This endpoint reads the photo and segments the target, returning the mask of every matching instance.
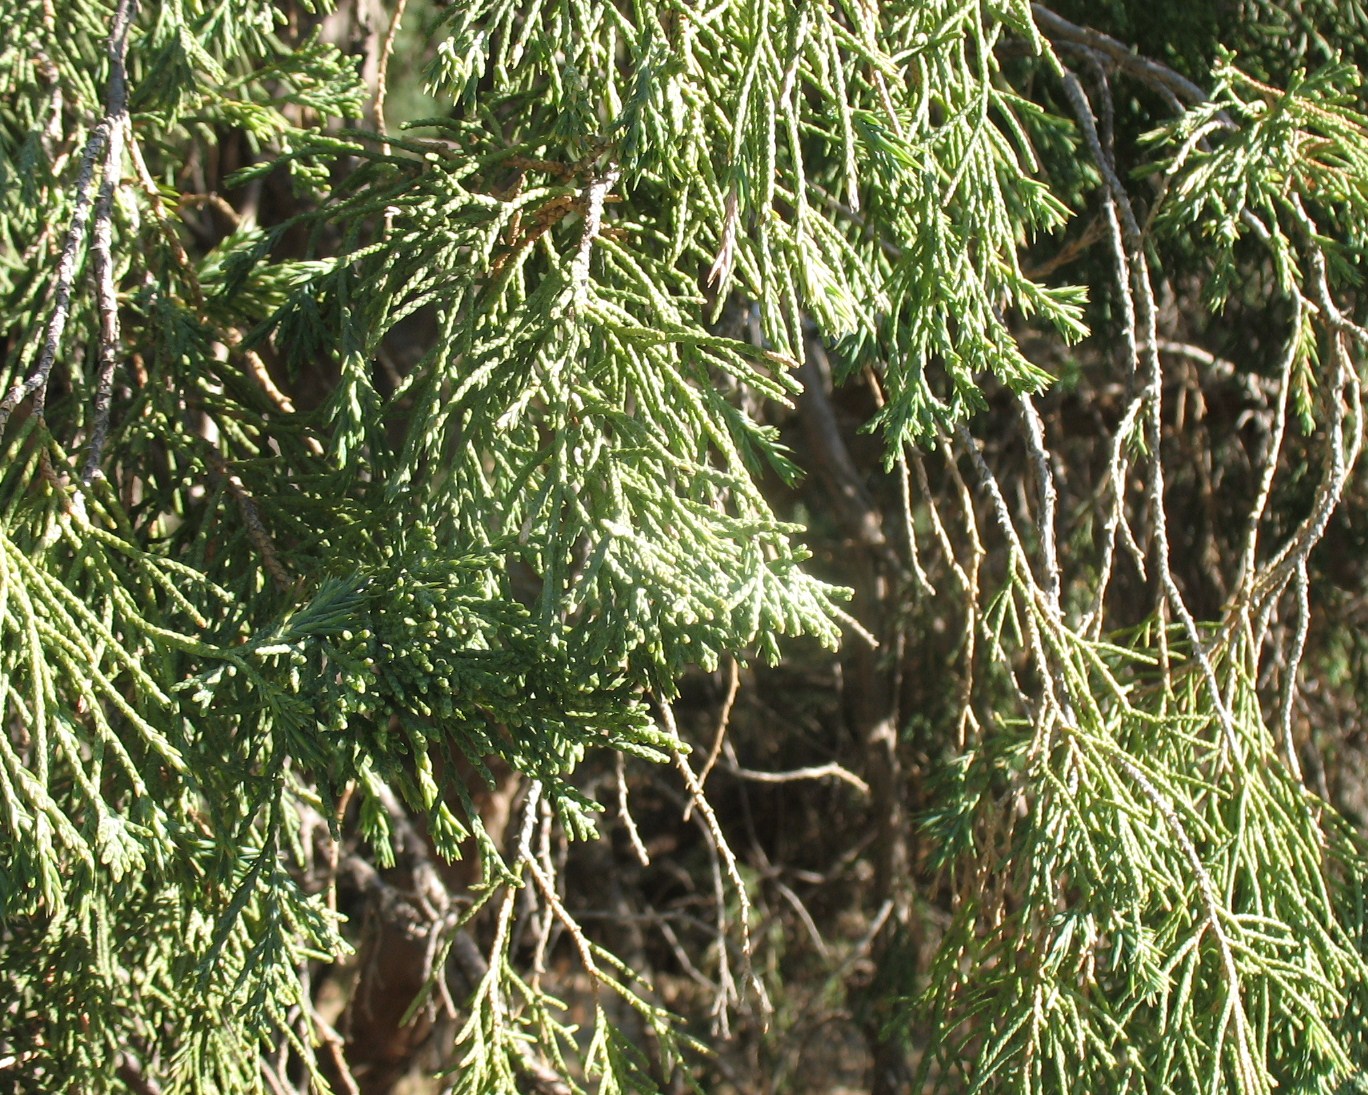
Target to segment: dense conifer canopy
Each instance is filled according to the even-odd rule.
[[[84,1092],[386,1091],[414,1063],[457,1092],[835,1090],[836,1053],[811,1076],[791,1064],[811,1000],[856,1034],[859,1081],[872,1091],[1333,1091],[1363,1068],[1364,865],[1350,776],[1365,681],[1361,366],[1368,333],[1358,283],[1368,228],[1368,127],[1358,66],[1368,60],[1368,17],[1357,2],[1077,4],[733,0],[387,0],[0,0],[0,1088]],[[393,1025],[413,1048],[367,1057],[373,969],[416,970]],[[750,807],[791,814],[811,844],[785,863],[781,827]]]

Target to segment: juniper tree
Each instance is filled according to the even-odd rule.
[[[419,955],[412,1013],[453,1017],[440,1052],[453,1091],[672,1090],[690,1075],[706,1085],[736,1017],[777,1005],[765,889],[704,787],[719,762],[736,778],[833,778],[870,833],[855,853],[872,867],[851,964],[822,975],[863,1016],[873,1090],[1195,1091],[1329,1090],[1361,1065],[1363,857],[1317,771],[1303,690],[1352,695],[1355,673],[1330,673],[1336,643],[1313,625],[1317,548],[1357,485],[1364,333],[1355,271],[1368,227],[1368,139],[1357,70],[1331,54],[1363,55],[1358,6],[1281,53],[1251,24],[1218,20],[1160,57],[1028,4],[478,1],[406,12],[430,34],[399,37],[406,10],[231,2],[6,0],[0,62],[0,342],[3,348],[0,807],[0,1076],[20,1091],[384,1090],[390,1080],[332,1025],[318,985],[363,937],[358,893]],[[648,860],[630,805],[647,765],[670,774],[707,847],[714,936],[679,960],[714,991],[710,1015],[672,1014],[649,979],[571,899],[575,850],[611,826]],[[812,639],[840,655],[853,753],[785,775],[746,770],[725,735],[742,668],[778,662]],[[730,681],[717,733],[700,737],[671,706],[689,672]],[[419,69],[429,116],[386,125],[387,94]],[[512,787],[512,821],[496,825],[487,804],[491,786]],[[861,408],[877,457],[847,426]],[[464,890],[440,861],[473,865]]]

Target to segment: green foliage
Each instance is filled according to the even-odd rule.
[[[1080,335],[1076,291],[1038,287],[1020,274],[1017,243],[1061,223],[1067,212],[1039,181],[1026,127],[1038,121],[1038,108],[995,85],[993,45],[1012,30],[1034,35],[1024,9],[982,19],[972,6],[952,3],[901,5],[878,16],[866,5],[721,4],[702,19],[676,4],[629,14],[611,5],[537,4],[538,17],[521,20],[517,4],[472,4],[455,7],[431,74],[437,85],[467,91],[486,70],[493,87],[465,100],[484,118],[503,118],[494,145],[568,165],[612,145],[627,190],[620,224],[665,262],[641,262],[647,282],[688,299],[703,268],[718,305],[732,289],[758,304],[759,327],[769,344],[789,356],[802,353],[804,315],[831,338],[848,338],[852,365],[886,362],[889,404],[882,417],[893,443],[924,439],[982,403],[979,375],[992,372],[1017,390],[1037,390],[1047,377],[1020,354],[1003,318],[1013,308]]]
[[[1284,594],[1304,608],[1308,558],[1346,487],[1362,433],[1352,292],[1368,219],[1368,144],[1353,67],[1337,63],[1274,87],[1223,61],[1210,100],[1182,102],[1158,137],[1154,225],[1201,240],[1214,302],[1253,270],[1272,275],[1269,314],[1293,313],[1265,476],[1230,605],[1217,620],[1194,619],[1175,580],[1165,514],[1163,389],[1150,244],[1079,81],[1021,3],[468,2],[449,5],[425,76],[437,115],[387,135],[362,123],[368,89],[305,4],[0,3],[0,392],[0,949],[3,1079],[37,1088],[126,1091],[143,1075],[170,1091],[243,1092],[327,1081],[308,969],[348,949],[335,901],[336,841],[350,804],[370,859],[393,864],[402,810],[413,813],[444,858],[478,857],[480,881],[429,961],[434,996],[456,934],[482,915],[494,938],[455,1033],[455,1091],[509,1091],[538,1068],[577,1090],[653,1092],[704,1049],[567,910],[546,834],[592,838],[599,809],[583,773],[596,754],[675,761],[702,816],[745,930],[749,899],[664,702],[689,668],[780,658],[786,636],[838,645],[844,593],[804,570],[810,554],[774,499],[804,464],[766,415],[801,396],[795,372],[816,342],[833,345],[842,377],[873,377],[885,466],[905,475],[907,545],[932,526],[967,629],[960,744],[926,828],[955,896],[928,983],[900,985],[896,1036],[931,1030],[922,1076],[952,1090],[1323,1090],[1355,1068],[1362,989],[1361,857],[1350,833],[1302,784],[1270,727],[1290,705],[1306,631],[1269,631]],[[1031,401],[1053,374],[1023,348],[1029,337],[1081,340],[1086,299],[1115,292],[1129,408],[1116,426],[1078,561],[1056,555],[1053,466]],[[1108,285],[1081,287],[1028,271],[1021,256],[1069,224],[1059,178],[1079,205],[1101,184]],[[1311,510],[1272,550],[1256,550],[1283,443],[1289,392],[1320,462]],[[1022,409],[1034,502],[1005,493],[964,424],[997,400]],[[504,765],[526,779],[521,830],[501,845],[485,828],[474,798]],[[1147,627],[1123,632],[1107,608],[1118,542],[1155,593]],[[593,989],[583,1031],[543,983],[553,927]],[[954,538],[929,497],[912,504],[909,463],[938,449],[959,486]],[[1279,649],[1280,707],[1263,681],[1265,647]],[[428,329],[416,360],[393,364],[411,326]],[[1019,87],[1005,52],[1032,56]]]
[[[1350,65],[1333,64],[1311,75],[1296,74],[1285,90],[1264,86],[1228,64],[1218,67],[1211,102],[1188,111],[1158,137],[1174,153],[1163,169],[1178,182],[1163,207],[1162,223],[1199,232],[1213,272],[1210,287],[1214,304],[1223,303],[1240,268],[1232,253],[1236,243],[1250,234],[1269,240],[1285,293],[1301,280],[1296,231],[1314,217],[1322,252],[1329,265],[1331,284],[1358,284],[1357,261],[1368,238],[1368,119],[1353,108],[1359,101],[1359,74]],[[1200,149],[1202,135],[1218,128],[1232,130],[1217,148]]]
[[[957,1031],[925,1058],[972,1090],[1240,1091],[1322,1090],[1350,1070],[1366,972],[1361,952],[1363,867],[1356,840],[1279,763],[1262,722],[1257,694],[1239,648],[1214,660],[1233,725],[1227,738],[1180,634],[1163,637],[1149,629],[1108,642],[1078,635],[1026,604],[1018,587],[1003,591],[999,633],[1010,645],[1027,612],[1058,654],[1059,691],[1078,701],[1067,722],[1008,723],[955,766],[947,808],[926,818],[956,879],[957,911],[923,1001],[945,1031]],[[1173,688],[1156,671],[1161,664],[1184,664]],[[993,817],[1005,812],[1023,816],[1015,827]],[[1003,916],[1003,895],[1021,895]]]

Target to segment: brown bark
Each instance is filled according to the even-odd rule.
[[[361,897],[363,934],[355,984],[341,1024],[346,1037],[345,1059],[362,1095],[388,1095],[415,1065],[445,1067],[446,1048],[435,1043],[437,1036],[453,1032],[457,1017],[444,1014],[436,996],[415,1010],[414,1005],[434,977],[448,978],[448,971],[432,969],[437,940],[452,932],[464,895],[479,878],[480,865],[473,843],[464,857],[448,864],[437,855],[427,832],[397,801],[387,803],[396,857],[396,867],[380,871],[357,855],[343,863],[343,882]],[[500,765],[492,788],[471,770],[461,773],[485,827],[496,845],[502,842],[520,782],[518,774]],[[450,988],[457,1005],[480,978],[484,959],[474,941],[463,928],[452,949]],[[542,1083],[536,1090],[552,1091]]]

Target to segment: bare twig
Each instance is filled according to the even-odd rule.
[[[1232,716],[1227,705],[1206,644],[1172,574],[1164,497],[1164,466],[1162,456],[1162,368],[1158,349],[1157,312],[1142,234],[1128,194],[1100,141],[1091,104],[1077,76],[1065,69],[1062,84],[1092,156],[1099,170],[1120,218],[1122,244],[1130,271],[1136,306],[1135,320],[1139,334],[1136,342],[1143,365],[1142,373],[1146,406],[1145,432],[1150,457],[1148,487],[1155,558],[1161,593],[1179,619],[1208,688],[1228,748],[1238,757],[1241,751]]]
[[[1318,485],[1311,511],[1252,581],[1247,594],[1247,610],[1258,610],[1260,605],[1277,599],[1323,536],[1341,500],[1348,477],[1361,452],[1364,432],[1361,388],[1347,343],[1352,338],[1368,346],[1368,334],[1344,319],[1330,295],[1324,255],[1312,241],[1308,263],[1312,285],[1311,302],[1330,326],[1329,349],[1335,369],[1331,382],[1324,387],[1329,412],[1328,463],[1324,480]],[[1308,216],[1297,207],[1309,240],[1314,241],[1316,231]]]
[[[1000,530],[1007,541],[1016,561],[1025,567],[1029,558],[1016,528],[1008,505],[996,478],[981,452],[978,441],[974,438],[965,424],[961,423],[956,426],[955,434],[965,452],[969,455],[979,477],[980,484],[987,493]]]
[[[683,752],[677,747],[672,750],[674,761],[683,778],[693,803],[697,808],[706,831],[734,889],[737,899],[742,940],[742,955],[748,982],[766,1017],[773,1011],[763,985],[753,967],[753,949],[751,937],[752,906],[734,854],[716,816]],[[662,699],[657,699],[665,729],[675,740],[679,740],[678,730],[670,705]],[[719,1018],[725,1023],[725,1012]],[[725,958],[725,946],[720,957]]]
[[[530,874],[547,907],[569,936],[578,953],[581,964],[590,977],[591,988],[597,1003],[603,985],[613,983],[611,978],[601,970],[593,954],[593,948],[579,923],[564,905],[553,878],[532,846],[531,840],[543,789],[542,781],[533,781],[529,786],[527,799],[524,808],[526,813],[518,845],[519,860]],[[543,971],[534,971],[535,977]]]
[[[870,792],[869,786],[865,781],[834,761],[826,764],[774,772],[754,770],[730,762],[724,767],[728,773],[738,778],[757,783],[778,784],[827,779],[834,779],[852,786],[867,797]]]
[[[388,73],[397,34],[400,28],[408,0],[396,0],[394,12],[391,16],[378,61],[374,109],[374,119],[377,132],[383,136],[387,135],[385,108],[388,90]],[[381,146],[383,154],[389,156],[391,149],[388,140],[383,140]]]
[[[625,825],[630,843],[638,859],[642,866],[650,866],[650,857],[631,813],[625,769],[625,754],[620,751],[615,755],[615,780],[617,787],[619,814]]]
[[[1018,397],[1027,431],[1028,448],[1035,471],[1040,499],[1040,514],[1036,522],[1040,534],[1044,571],[1044,588],[1047,598],[1055,613],[1059,612],[1062,580],[1055,542],[1055,527],[1057,494],[1053,471],[1050,465],[1050,455],[1045,443],[1043,423],[1029,395],[1024,394]]]
[[[904,536],[907,546],[908,560],[918,589],[927,596],[934,596],[936,592],[922,564],[916,531],[911,486],[911,472],[907,456],[907,447],[900,444],[896,459],[900,498],[904,528]]]
[[[107,93],[105,123],[108,128],[100,191],[96,209],[92,247],[96,285],[96,295],[101,324],[97,388],[87,456],[81,477],[83,484],[90,485],[99,469],[111,412],[113,381],[120,344],[120,329],[112,250],[112,224],[114,197],[122,177],[124,137],[128,126],[126,57],[128,28],[136,12],[137,0],[128,0],[126,15],[117,14],[107,49],[110,57],[111,71]]]
[[[236,501],[249,537],[262,558],[262,564],[280,591],[285,592],[291,588],[292,582],[288,572],[280,560],[268,531],[261,518],[254,499],[237,474],[231,470],[224,458],[216,451],[211,456],[211,463],[224,480],[230,493]]]
[[[329,872],[327,887],[327,901],[329,909],[335,912],[337,908],[337,889],[336,882],[338,870],[342,829],[349,804],[355,789],[355,781],[349,779],[341,795],[329,827],[330,838],[327,848]]]
[[[1103,33],[1070,22],[1043,5],[1036,3],[1031,5],[1033,15],[1038,26],[1054,41],[1082,47],[1104,58],[1119,69],[1189,105],[1205,101],[1207,96],[1203,89],[1168,66],[1140,55],[1124,43]]]
[[[588,184],[583,193],[584,209],[584,225],[578,250],[571,268],[571,280],[576,306],[583,303],[589,291],[590,279],[590,263],[594,242],[601,232],[604,206],[608,195],[620,176],[620,167],[611,163],[604,172]]]
[[[128,31],[137,9],[137,0],[121,0],[112,20],[106,47],[112,66],[110,83],[106,95],[106,114],[87,139],[76,184],[76,199],[71,221],[58,266],[53,308],[41,353],[33,371],[25,381],[16,385],[0,402],[0,433],[14,410],[25,398],[32,397],[34,413],[41,419],[44,414],[47,385],[70,314],[72,290],[88,228],[93,201],[96,159],[111,141],[114,129],[126,123],[126,82],[124,71]]]
[[[57,354],[69,315],[72,287],[89,218],[94,186],[94,162],[107,136],[106,128],[101,124],[91,135],[86,145],[77,182],[76,203],[67,237],[59,263],[53,313],[48,325],[44,346],[34,370],[25,381],[15,385],[0,402],[0,432],[4,429],[13,410],[26,398],[34,396],[34,411],[41,417],[44,407],[46,385]]]
[[[1295,311],[1293,316],[1291,332],[1280,370],[1273,429],[1257,494],[1250,512],[1246,545],[1237,582],[1243,588],[1255,578],[1260,526],[1274,483],[1286,428],[1292,369],[1297,359],[1304,305],[1299,294],[1294,300]]]
[[[1291,650],[1286,658],[1281,703],[1281,728],[1286,763],[1297,780],[1301,781],[1302,773],[1293,736],[1293,710],[1297,695],[1297,678],[1308,634],[1310,617],[1308,572],[1305,559],[1300,559],[1296,569],[1294,586],[1296,595],[1295,610],[1296,623]]]
[[[729,667],[728,691],[720,711],[712,745],[698,777],[699,787],[705,787],[707,780],[721,753],[725,740],[732,710],[739,691],[740,683],[740,668],[737,658],[728,658]],[[694,806],[691,800],[685,809],[684,818],[686,822],[690,819]]]
[[[320,1041],[326,1049],[336,1074],[342,1085],[345,1095],[361,1095],[361,1091],[352,1073],[345,1056],[345,1043],[339,1032],[320,1015],[316,1008],[310,1006],[309,1011]]]

